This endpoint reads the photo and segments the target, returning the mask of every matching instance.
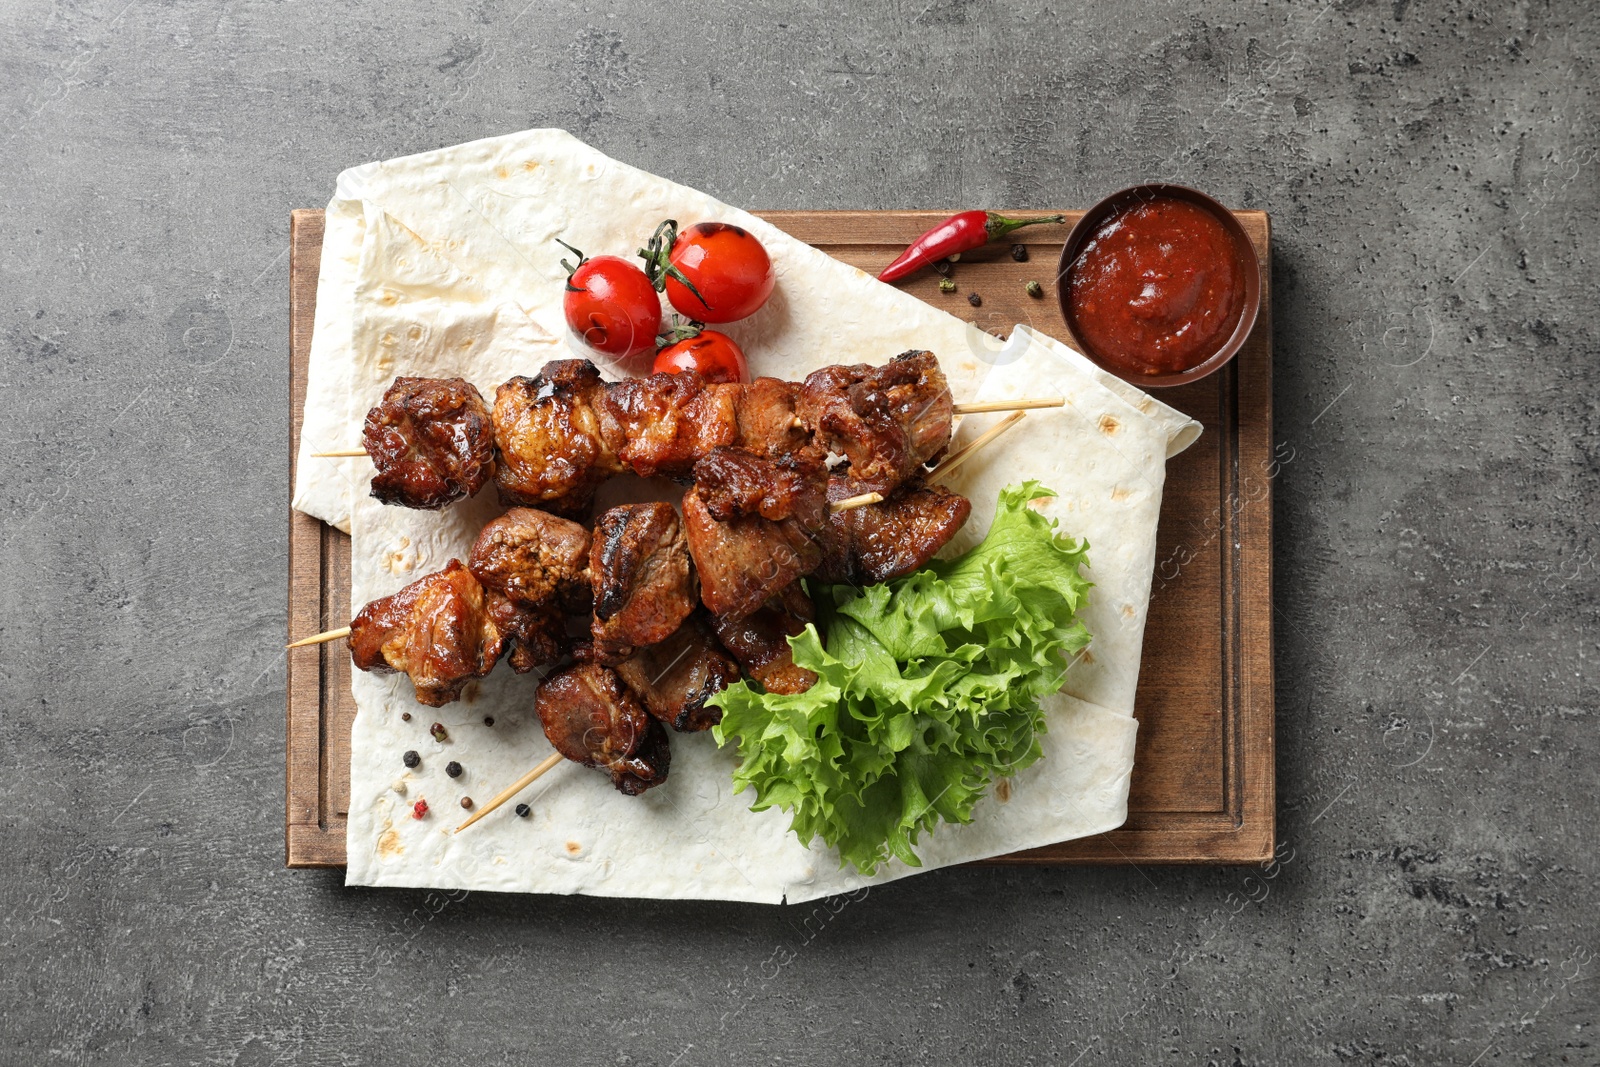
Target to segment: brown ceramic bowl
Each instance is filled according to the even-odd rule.
[[[1254,247],[1236,218],[1220,203],[1195,189],[1167,183],[1147,183],[1122,189],[1103,199],[1086,212],[1071,231],[1063,248],[1056,283],[1062,314],[1075,347],[1103,369],[1141,388],[1177,386],[1206,377],[1228,363],[1244,344],[1256,322],[1261,304],[1260,265]],[[1101,358],[1095,351],[1080,340],[1073,328],[1074,321],[1069,300],[1068,274],[1082,247],[1099,227],[1112,215],[1139,201],[1148,201],[1158,197],[1184,200],[1203,209],[1219,220],[1237,246],[1245,267],[1245,302],[1239,321],[1230,336],[1214,353],[1198,364],[1184,371],[1151,375],[1133,373]]]

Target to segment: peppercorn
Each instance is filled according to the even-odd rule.
[[[947,262],[953,264],[959,261],[961,254],[959,253],[955,253],[947,257]]]
[[[425,799],[420,799],[413,804],[412,815],[414,819],[421,820],[428,814],[429,808]]]
[[[460,806],[465,809],[470,809],[473,807],[474,803],[470,796],[463,796],[460,800]]]
[[[463,769],[460,763],[456,761],[451,761],[446,764],[445,770],[448,776],[452,778],[457,778],[463,773]]]
[[[525,803],[518,803],[515,808],[515,812],[517,816],[524,818],[528,817],[531,813],[531,809],[529,805]]]
[[[942,259],[934,262],[933,269],[941,276],[949,276],[951,272],[951,267],[948,261]]]
[[[417,751],[413,750],[408,750],[403,753],[402,760],[403,764],[408,768],[416,768],[420,763],[420,757]]]
[[[948,293],[953,293],[956,289],[956,285],[952,280],[945,278],[939,282],[939,288],[941,292]]]
[[[430,728],[430,733],[437,742],[442,742],[448,739],[448,732],[442,723],[438,722],[434,722]]]
[[[1040,283],[1034,280],[1030,280],[1025,287],[1026,291],[1031,298],[1042,298],[1043,292]]]
[[[494,716],[485,716],[483,721],[486,727],[493,727],[495,722]]]
[[[407,722],[411,721],[411,714],[408,712],[403,712],[401,716],[402,720],[403,721]]]
[[[1010,253],[1013,260],[1017,262],[1026,262],[1030,258],[1026,246],[1023,244],[1019,243],[1012,245]]]
[[[982,303],[982,299],[980,295],[976,293],[970,293],[967,299],[970,305],[974,307],[979,307]]]

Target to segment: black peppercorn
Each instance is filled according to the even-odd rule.
[[[413,750],[407,750],[402,757],[403,764],[408,768],[416,768],[420,763],[420,757],[417,751]]]
[[[970,305],[974,307],[982,306],[982,299],[980,295],[976,293],[970,293],[967,299]]]
[[[1025,262],[1029,260],[1029,255],[1026,246],[1020,243],[1012,245],[1010,252],[1011,257],[1014,261],[1021,262]]]
[[[485,716],[483,721],[486,727],[493,727],[495,722],[494,716]]]
[[[945,260],[934,261],[933,268],[939,275],[947,277],[951,271],[950,263]]]
[[[529,805],[525,803],[518,803],[515,808],[515,812],[519,817],[526,818],[531,814],[531,809]]]
[[[457,778],[463,773],[463,769],[460,763],[455,761],[451,761],[446,764],[445,770],[448,776],[452,778]]]
[[[448,732],[442,723],[438,722],[434,722],[430,728],[430,733],[437,742],[444,742],[448,737]]]
[[[402,720],[403,721],[407,722],[411,721],[412,715],[408,712],[403,712],[401,716]]]

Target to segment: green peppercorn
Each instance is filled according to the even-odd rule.
[[[1039,282],[1031,280],[1025,286],[1026,291],[1030,297],[1037,298],[1041,298],[1043,294],[1042,288]]]
[[[948,293],[956,292],[956,284],[947,277],[939,282],[939,288],[941,292]]]

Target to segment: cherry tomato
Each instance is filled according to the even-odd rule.
[[[600,256],[582,260],[569,277],[564,298],[564,310],[567,323],[590,347],[621,359],[654,349],[661,322],[661,307],[658,295],[644,271],[629,261],[615,256]]]
[[[665,281],[665,292],[672,306],[687,317],[698,322],[725,323],[748,317],[763,306],[774,288],[775,277],[768,254],[758,239],[742,228],[717,221],[691,226],[679,234],[670,251],[670,262],[691,282],[704,301],[681,282],[669,275]]]
[[[750,379],[746,357],[736,343],[724,333],[706,330],[693,337],[678,341],[662,348],[655,358],[652,368],[653,373],[678,373],[684,371],[694,371],[707,381],[721,383],[748,383]]]

